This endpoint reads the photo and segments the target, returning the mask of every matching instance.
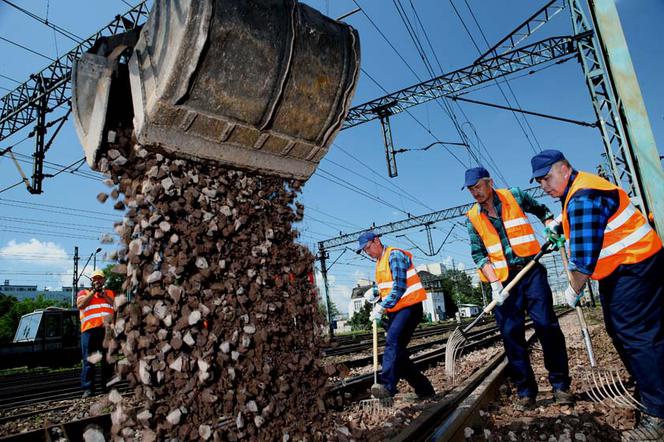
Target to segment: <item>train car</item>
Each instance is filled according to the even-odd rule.
[[[72,366],[81,361],[79,310],[54,307],[47,307],[22,316],[17,329],[12,343],[0,346],[0,368],[9,368],[25,366],[32,367],[40,366],[57,367]]]

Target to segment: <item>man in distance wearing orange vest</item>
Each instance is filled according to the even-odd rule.
[[[370,316],[371,321],[380,321],[385,312],[388,318],[384,325],[386,332],[386,340],[382,363],[381,383],[373,386],[371,393],[376,398],[383,398],[395,396],[399,379],[404,379],[412,386],[418,399],[426,399],[434,396],[435,392],[430,382],[414,365],[410,359],[407,347],[413,333],[423,316],[422,302],[427,296],[414,266],[411,253],[400,249],[384,246],[378,236],[373,231],[367,231],[360,234],[358,253],[363,251],[376,261],[375,281],[379,292],[374,299],[368,299],[374,306]]]
[[[533,213],[546,225],[554,219],[549,209],[518,188],[504,189],[494,189],[492,180],[487,170],[481,166],[465,171],[465,186],[477,202],[468,213],[467,228],[470,236],[472,257],[479,270],[481,281],[491,283],[492,298],[497,300],[498,304],[494,311],[510,366],[512,378],[516,386],[518,397],[514,405],[521,410],[533,407],[536,401],[538,387],[530,362],[525,339],[525,311],[527,310],[533,321],[538,338],[542,346],[545,366],[549,373],[549,381],[553,388],[554,399],[560,404],[571,405],[575,401],[569,392],[570,382],[567,354],[564,337],[553,309],[552,295],[545,267],[538,263],[516,284],[506,298],[503,288],[541,248],[525,212]]]
[[[576,306],[585,283],[591,278],[599,281],[599,288],[606,328],[623,362],[635,381],[640,401],[645,407],[645,413],[636,428],[623,433],[623,440],[664,440],[664,253],[661,240],[641,212],[634,207],[628,195],[623,189],[596,175],[575,170],[561,152],[556,150],[545,150],[531,159],[533,176],[548,195],[560,199],[562,206],[562,228],[569,245],[569,264],[571,280],[565,294],[569,306]]]
[[[114,291],[104,288],[105,278],[103,271],[97,270],[91,276],[92,286],[90,290],[84,289],[77,294],[76,304],[80,312],[81,330],[81,346],[83,362],[81,376],[81,386],[84,391],[83,397],[89,397],[95,393],[94,378],[97,355],[101,355],[101,381],[102,391],[104,391],[111,374],[111,367],[106,360],[106,353],[103,344],[105,334],[104,319],[109,320],[114,312]]]

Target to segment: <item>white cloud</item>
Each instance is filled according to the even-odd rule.
[[[450,269],[455,268],[458,270],[462,271],[466,269],[466,264],[448,255],[443,261],[442,261],[445,267]]]
[[[331,300],[336,306],[339,312],[347,314],[348,312],[348,307],[352,290],[352,287],[344,284],[337,284],[335,275],[328,275],[328,281],[329,295]],[[316,271],[316,284],[321,297],[324,298],[325,294],[321,272]],[[323,304],[325,301],[323,298]]]
[[[6,279],[10,279],[13,272],[25,272],[26,274],[17,279],[27,279],[44,280],[44,276],[48,277],[49,273],[54,274],[48,286],[61,285],[71,286],[72,280],[73,263],[64,248],[53,242],[43,242],[33,238],[26,242],[18,242],[12,239],[4,246],[0,248],[0,261],[3,269],[6,269],[9,275]]]

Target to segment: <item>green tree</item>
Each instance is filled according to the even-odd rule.
[[[371,323],[369,319],[369,316],[372,310],[372,304],[365,303],[363,307],[358,311],[354,313],[349,322],[350,327],[351,325],[351,330],[355,331],[358,330],[369,330],[371,327]]]
[[[473,304],[482,305],[482,293],[480,287],[473,287],[471,278],[466,272],[456,269],[448,269],[443,274],[443,289],[444,293],[450,293],[453,300],[456,305],[461,304]]]
[[[34,299],[25,299],[19,302],[14,297],[5,297],[10,299],[9,303],[10,307],[0,317],[0,343],[7,343],[11,341],[18,326],[21,317],[38,309],[42,309],[51,306],[67,306],[59,302],[52,300],[46,300],[41,293]],[[3,298],[0,302],[0,308],[6,308],[9,302]]]
[[[123,292],[122,285],[125,279],[125,276],[121,274],[113,272],[115,265],[111,264],[106,266],[103,270],[106,280],[105,287],[113,291],[117,294]]]

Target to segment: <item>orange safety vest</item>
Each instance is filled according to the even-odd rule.
[[[596,175],[580,171],[570,187],[563,208],[563,214],[562,224],[565,237],[569,242],[570,234],[570,228],[567,213],[567,206],[572,196],[578,191],[584,189],[594,189],[604,191],[618,190],[619,206],[614,215],[609,218],[604,234],[601,251],[594,271],[590,278],[597,280],[604,278],[609,275],[621,264],[633,264],[643,261],[658,252],[662,247],[662,243],[656,232],[651,227],[643,214],[635,208],[626,192],[621,188]]]
[[[112,315],[114,312],[113,305],[107,303],[105,299],[95,296],[93,296],[89,304],[80,311],[81,333],[93,328],[102,327],[103,325],[104,317]],[[112,290],[105,289],[105,294],[114,300],[115,295]],[[84,296],[90,292],[86,289],[79,291],[78,296]]]
[[[501,218],[510,244],[515,254],[520,257],[529,257],[539,253],[540,245],[535,236],[533,228],[511,192],[507,189],[494,189],[501,202]],[[472,225],[478,233],[488,253],[489,259],[495,270],[498,279],[502,282],[506,281],[509,275],[509,270],[498,233],[486,215],[480,211],[480,206],[476,203],[467,213]],[[478,270],[480,278],[484,283],[489,281],[480,269]]]
[[[398,250],[405,254],[410,258],[410,266],[407,271],[407,289],[394,307],[386,309],[387,312],[395,312],[411,305],[425,301],[427,294],[423,287],[413,264],[412,254],[404,250],[391,247],[385,247],[383,254],[376,264],[375,279],[380,294],[381,300],[386,298],[392,290],[393,284],[393,278],[389,263],[389,255],[394,250]]]

